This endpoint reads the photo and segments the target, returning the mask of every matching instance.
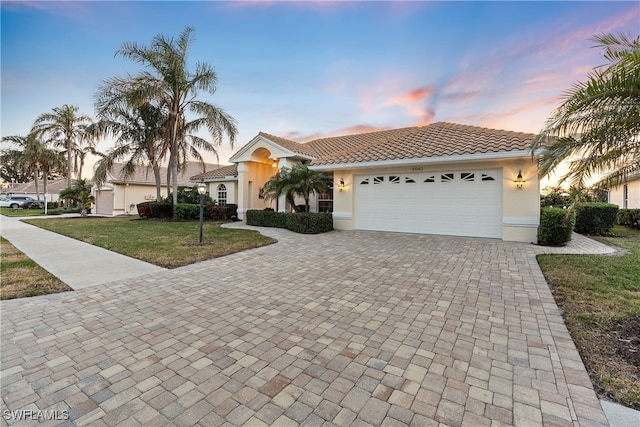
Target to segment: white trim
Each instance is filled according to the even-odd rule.
[[[317,165],[311,165],[309,169],[318,170],[332,170],[362,168],[373,168],[399,166],[406,166],[464,162],[477,161],[516,159],[531,156],[531,150],[513,150],[509,151],[484,153],[446,155],[429,157],[396,159],[364,162],[337,163]]]
[[[333,219],[344,220],[351,220],[352,218],[352,212],[333,212],[332,215],[333,215]]]
[[[196,183],[201,181],[206,183],[207,182],[221,182],[236,181],[238,180],[237,176],[229,176],[222,178],[218,177],[208,178],[204,178],[200,180],[190,181]]]
[[[503,222],[503,226],[518,227],[534,228],[539,226],[539,218],[535,217],[503,217],[502,224]]]
[[[278,149],[286,153],[284,155],[279,156],[279,158],[298,157],[302,158],[306,160],[313,160],[314,157],[304,154],[295,152],[288,149],[267,138],[262,135],[257,135],[229,159],[229,163],[239,163],[248,161],[250,160],[239,160],[237,159],[248,153],[251,148],[256,144],[260,142],[264,142],[268,146],[274,149]]]

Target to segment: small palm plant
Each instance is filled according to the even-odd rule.
[[[65,189],[60,192],[60,198],[64,200],[69,200],[79,205],[81,217],[87,217],[88,210],[95,199],[93,195],[91,195],[91,185],[84,179],[79,179],[74,181],[72,186]]]

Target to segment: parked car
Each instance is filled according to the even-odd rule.
[[[33,204],[37,204],[41,206],[39,207],[44,207],[44,201],[39,201],[31,197],[27,196],[10,196],[8,197],[4,197],[0,199],[0,207],[21,208],[29,208]]]

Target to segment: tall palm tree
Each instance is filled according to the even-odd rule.
[[[541,149],[540,174],[544,176],[557,169],[559,165],[568,162],[568,172],[561,178],[561,182],[569,180],[573,186],[583,187],[588,179],[598,175],[599,179],[596,185],[608,187],[617,185],[626,180],[628,175],[640,170],[640,35],[634,39],[624,35],[603,34],[593,38],[597,47],[603,48],[603,56],[607,63],[589,74],[587,81],[574,84],[565,94],[563,103],[548,120],[544,129],[533,143],[532,150]]]
[[[193,72],[187,69],[188,52],[194,30],[190,27],[186,27],[177,40],[160,35],[154,36],[149,47],[127,42],[115,53],[143,65],[146,69],[135,76],[118,77],[107,80],[101,87],[97,96],[96,107],[99,112],[110,107],[114,103],[118,103],[125,99],[133,105],[140,105],[156,102],[167,111],[168,117],[165,128],[165,142],[162,152],[169,152],[169,167],[171,175],[173,202],[177,203],[177,184],[181,136],[186,135],[187,112],[197,117],[192,128],[206,127],[212,138],[214,146],[221,144],[224,134],[229,137],[232,147],[237,133],[235,120],[222,109],[210,103],[196,99],[201,91],[212,95],[216,92],[217,75],[212,66],[206,63],[196,63]]]
[[[92,121],[91,117],[84,115],[78,113],[79,107],[65,104],[61,107],[53,108],[52,112],[42,114],[35,119],[33,130],[37,136],[41,137],[46,136],[57,145],[64,147],[67,159],[66,175],[67,179],[67,187],[71,187],[73,147],[82,136],[85,130],[86,126],[90,125]]]
[[[125,179],[132,175],[139,166],[151,167],[154,175],[156,188],[156,198],[159,202],[161,198],[161,177],[160,173],[161,161],[161,152],[165,125],[167,118],[162,110],[150,104],[139,107],[123,106],[114,106],[111,110],[103,112],[103,117],[97,124],[93,133],[101,135],[110,134],[116,138],[116,146],[106,154],[96,163],[93,180],[99,186],[106,181],[108,172],[112,170],[115,163],[125,160],[123,172]]]

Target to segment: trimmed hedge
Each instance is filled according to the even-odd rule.
[[[582,234],[597,235],[609,233],[614,226],[618,213],[618,206],[614,204],[595,202],[581,204],[577,206],[575,232]]]
[[[213,204],[208,206],[207,213],[210,218],[216,220],[233,220],[237,219],[237,205],[233,204],[223,205],[222,206]]]
[[[164,202],[151,201],[149,202],[143,202],[136,205],[140,217],[147,218],[173,218],[173,207],[170,203]]]
[[[541,208],[541,212],[540,225],[538,231],[538,244],[546,246],[562,246],[571,240],[576,218],[575,211],[559,208]]]
[[[246,212],[246,219],[248,225],[283,228],[299,233],[306,234],[317,234],[327,232],[333,230],[333,222],[332,215],[327,213],[297,213],[293,214],[263,210],[250,210]]]
[[[199,220],[199,204],[179,203],[174,206],[173,215],[174,219],[179,220]]]
[[[640,229],[640,209],[619,209],[617,216],[616,223],[627,227]]]

